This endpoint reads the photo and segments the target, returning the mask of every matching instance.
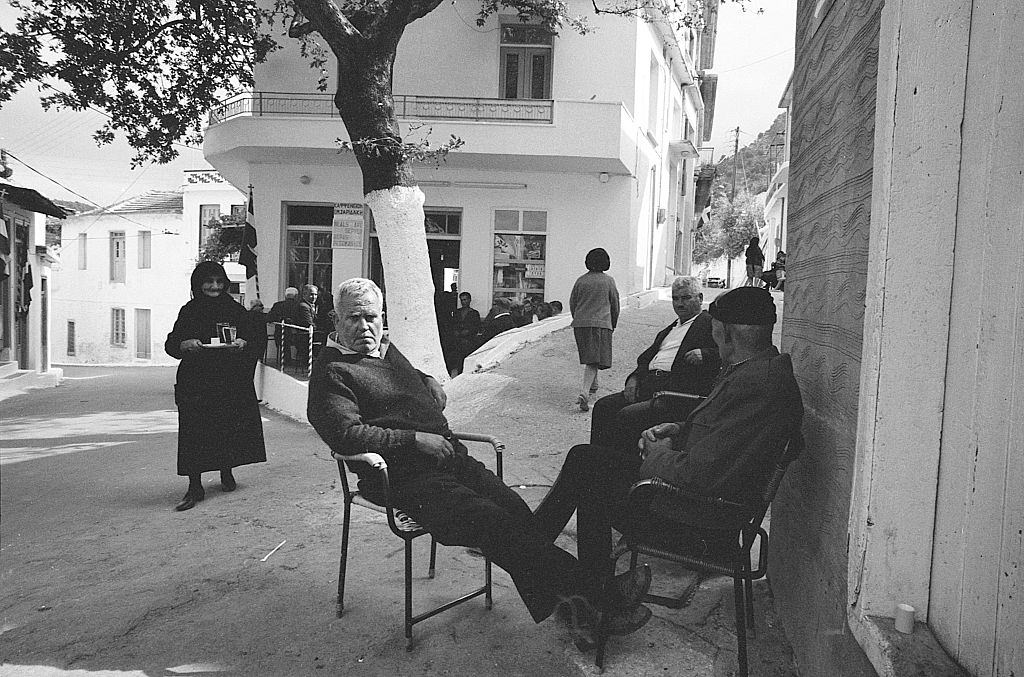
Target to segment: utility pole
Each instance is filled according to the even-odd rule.
[[[738,148],[740,132],[740,128],[738,125],[735,130],[732,184],[730,202],[734,205],[736,192],[736,183],[738,156]],[[731,268],[732,260],[731,255],[726,254],[727,262],[726,287],[731,289]]]
[[[730,201],[734,203],[736,191],[737,164],[738,160],[738,147],[740,132],[740,128],[738,125],[735,130],[734,150],[733,161],[733,170],[731,194]]]

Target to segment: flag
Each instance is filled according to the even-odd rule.
[[[256,254],[257,236],[255,225],[252,187],[250,185],[246,217],[239,255],[238,262],[246,268],[246,278],[250,279],[257,276],[257,258]]]

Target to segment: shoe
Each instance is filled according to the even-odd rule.
[[[628,610],[640,605],[650,588],[652,577],[650,567],[645,564],[633,568],[626,572],[614,577],[609,586],[609,607],[613,612],[621,610]]]
[[[221,471],[221,480],[222,490],[225,492],[232,492],[238,487],[230,469]]]
[[[205,490],[200,487],[198,490],[192,489],[190,488],[186,493],[180,503],[175,506],[175,511],[183,511],[191,509],[199,502],[205,498]]]
[[[584,394],[581,393],[577,399],[577,403],[581,412],[585,412],[589,410],[589,406],[588,397]]]
[[[622,636],[635,632],[644,626],[652,616],[651,610],[642,604],[627,610],[619,610],[605,614],[602,622],[604,631],[609,635]]]

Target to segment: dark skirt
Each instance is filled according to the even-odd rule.
[[[574,327],[574,334],[578,350],[580,364],[595,366],[599,369],[609,369],[612,365],[612,329],[597,327]]]
[[[236,467],[242,465],[266,461],[266,456],[261,416],[253,382],[240,384],[204,384],[185,388],[180,384],[175,384],[175,398],[179,415],[177,474],[183,476]]]

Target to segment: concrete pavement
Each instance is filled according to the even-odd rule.
[[[556,623],[532,624],[505,572],[497,571],[494,610],[475,600],[417,625],[415,650],[406,653],[401,626],[401,547],[376,514],[355,509],[345,617],[335,618],[334,603],[342,500],[335,464],[311,428],[270,412],[263,415],[270,462],[238,469],[239,491],[221,494],[214,475],[208,475],[207,499],[189,513],[171,510],[186,484],[174,474],[176,431],[171,369],[67,369],[61,387],[13,397],[0,404],[0,675],[172,675],[176,674],[301,675],[593,675],[593,654],[579,654]],[[571,331],[563,328],[521,349],[487,372],[462,375],[448,386],[452,428],[492,433],[507,442],[506,479],[534,506],[554,479],[569,446],[589,438],[589,418],[573,405],[580,373]],[[653,607],[656,617],[640,633],[609,641],[607,675],[729,675],[736,668],[730,580],[705,581],[690,607],[676,611]],[[641,351],[673,315],[664,299],[646,308],[625,310],[615,335],[615,367],[601,374],[601,395],[618,389]],[[426,543],[420,540],[415,561],[417,606],[453,596],[477,583],[481,562],[458,548],[439,548],[439,577],[431,582],[424,577]],[[795,674],[790,653],[772,613],[768,587],[755,585],[759,633],[751,648],[751,673],[774,676]],[[686,571],[655,563],[656,588],[676,591],[692,580]],[[560,542],[574,552],[572,523]]]

